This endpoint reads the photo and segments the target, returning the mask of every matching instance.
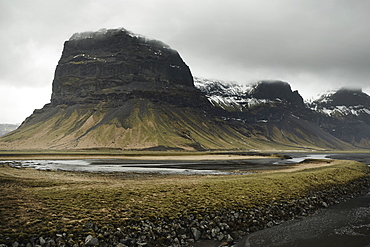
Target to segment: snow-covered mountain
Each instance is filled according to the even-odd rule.
[[[246,100],[246,92],[251,89],[244,86],[233,82],[195,77],[194,82],[195,87],[197,88],[205,94],[207,98],[213,106],[219,107],[225,110],[232,111],[241,111],[245,108]]]
[[[325,115],[337,117],[342,116],[342,117],[351,115],[358,116],[370,115],[370,96],[360,90],[345,89],[343,88],[335,91],[324,94],[318,99],[312,102],[309,106],[313,110],[325,114]]]
[[[202,78],[198,77],[194,77],[194,83],[195,87],[202,91],[206,96],[212,105],[216,106],[228,111],[243,111],[257,106],[277,102],[275,103],[282,102],[295,103],[300,106],[303,105],[303,100],[297,91],[292,92],[290,85],[288,83],[280,81],[259,81],[251,85],[241,85],[236,82]]]
[[[204,93],[213,106],[220,108],[226,111],[224,119],[238,120],[248,124],[258,124],[267,123],[279,124],[290,118],[296,118],[313,124],[328,133],[345,142],[362,147],[370,147],[370,96],[360,90],[342,89],[325,94],[316,100],[304,103],[303,99],[297,91],[292,91],[288,83],[280,81],[260,81],[248,86],[238,84],[237,82],[232,82],[199,78],[195,78],[194,81],[195,86]]]

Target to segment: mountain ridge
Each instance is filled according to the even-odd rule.
[[[222,82],[215,79],[213,83],[222,88],[219,84],[223,83],[227,86],[229,91],[238,92],[238,94],[224,94],[220,97],[220,93],[208,90],[202,84],[202,79],[195,78],[195,85],[206,94],[210,102],[216,106],[230,111],[249,112],[244,117],[245,122],[251,123],[256,122],[280,121],[284,115],[288,114],[303,119],[312,123],[331,135],[358,148],[368,148],[370,137],[370,96],[365,93],[360,89],[352,89],[342,88],[336,91],[322,95],[319,99],[311,102],[299,103],[292,106],[288,101],[288,105],[283,103],[282,97],[273,99],[269,96],[249,99],[254,87],[258,87],[259,83],[246,86],[244,91],[240,85],[235,82]],[[203,84],[207,85],[212,88],[212,80],[206,79]],[[272,105],[280,105],[279,109],[276,106],[274,111],[270,111]],[[235,91],[229,87],[236,87]]]
[[[145,150],[149,149],[186,150],[243,150],[247,149],[278,150],[350,150],[367,147],[368,137],[353,141],[351,137],[359,131],[349,131],[347,136],[335,135],[328,130],[333,118],[307,106],[297,91],[292,91],[289,83],[281,81],[261,81],[248,87],[244,87],[235,83],[226,83],[216,80],[193,78],[190,68],[182,59],[178,52],[159,41],[149,39],[131,33],[124,29],[112,29],[75,34],[66,42],[55,72],[52,91],[51,102],[28,117],[18,129],[0,138],[0,149],[55,149],[59,150],[92,149]],[[355,125],[362,131],[367,131],[367,123]],[[359,122],[356,118],[351,121]],[[347,122],[341,120],[342,125]]]

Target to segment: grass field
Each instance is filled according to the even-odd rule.
[[[276,201],[285,201],[305,196],[309,192],[337,186],[368,176],[369,168],[361,163],[350,161],[333,161],[322,168],[320,163],[312,167],[312,163],[299,165],[299,169],[284,172],[264,173],[248,175],[216,176],[193,176],[149,174],[87,173],[52,171],[40,171],[32,169],[16,169],[3,164],[0,168],[0,220],[0,234],[20,238],[43,233],[52,235],[59,231],[64,232],[78,231],[79,227],[88,222],[93,222],[97,224],[128,225],[133,221],[162,217],[171,219],[194,213],[200,215],[205,211],[216,211],[224,209],[243,209]]]

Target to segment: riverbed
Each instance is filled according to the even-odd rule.
[[[195,175],[193,174],[209,175],[248,174],[264,170],[270,170],[285,169],[306,159],[327,159],[327,154],[308,154],[301,153],[297,154],[289,154],[293,158],[285,159],[276,157],[258,158],[218,159],[187,160],[180,156],[176,159],[136,160],[138,159],[82,159],[68,160],[64,159],[56,160],[52,159],[32,160],[6,160],[0,162],[8,164],[13,167],[32,168],[40,170],[54,170],[71,171],[94,172],[118,172],[141,173],[153,173],[170,174]]]

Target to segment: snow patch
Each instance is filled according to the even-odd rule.
[[[228,109],[232,108],[236,110],[241,111],[246,108],[268,103],[272,102],[272,100],[251,98],[250,96],[254,91],[258,83],[255,85],[242,85],[232,81],[226,81],[211,79],[207,79],[198,77],[194,77],[194,86],[204,93],[205,93],[208,99],[212,105],[220,107],[224,109]]]
[[[366,114],[370,115],[370,110],[361,105],[357,106],[349,106],[351,107],[343,106],[338,106],[328,107],[330,108],[324,107],[320,108],[319,106],[315,105],[310,107],[312,108],[311,109],[325,114],[329,116],[338,115],[346,116],[350,115],[359,116],[365,114]]]

